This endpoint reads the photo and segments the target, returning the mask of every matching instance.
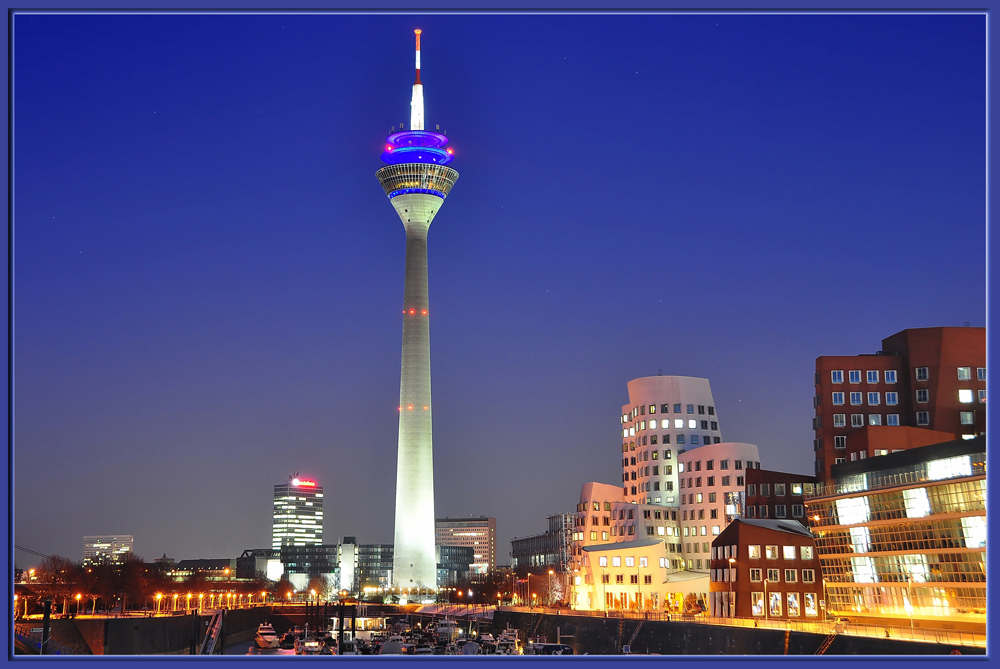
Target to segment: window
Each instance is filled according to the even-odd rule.
[[[973,425],[973,412],[960,412],[961,424],[966,425]]]
[[[764,616],[764,592],[751,592],[751,611],[753,616]]]
[[[760,545],[748,545],[748,559],[760,559]]]
[[[696,503],[701,504],[703,501],[703,495],[702,493],[698,493],[695,495]],[[689,494],[689,498],[690,500],[690,496]]]
[[[693,445],[698,445],[699,443],[699,436],[696,434],[694,434],[690,436],[690,443]]]
[[[718,431],[718,423],[715,421],[711,421],[711,430],[714,431]]]
[[[699,404],[697,413],[700,415],[704,415],[705,413],[705,407],[704,405],[700,405]]]
[[[799,504],[794,504],[791,506],[792,512],[792,518],[802,518],[804,514],[803,505]]]
[[[986,367],[977,367],[977,380],[982,381],[986,381]]]
[[[778,569],[766,569],[767,578],[768,582],[776,582],[774,583],[780,582],[780,577]]]
[[[796,553],[795,546],[783,546],[782,549],[783,559],[790,560],[794,560]]]
[[[635,558],[633,557],[626,557],[625,560],[625,566],[628,567],[634,567],[635,565]]]
[[[713,493],[709,493],[709,495],[708,499],[709,503],[715,503],[716,501],[716,493],[712,492]]]
[[[835,463],[833,464],[840,464],[845,462],[845,458],[839,457],[841,458],[835,458]]]
[[[846,427],[846,414],[833,414],[833,427]]]
[[[744,484],[744,477],[742,476],[737,476],[737,481],[736,486],[741,488]]]
[[[888,449],[875,449],[874,452],[874,456],[888,455]]]
[[[749,484],[747,487],[747,495],[753,497],[751,496],[756,496],[756,484]]]
[[[959,397],[959,403],[970,403],[973,401],[971,389],[961,389],[958,391]]]
[[[781,504],[779,505],[775,505],[775,518],[786,518],[786,505]]]
[[[712,534],[715,535],[719,535],[720,531],[720,526],[716,525],[712,526]],[[713,512],[715,511],[714,509]]]
[[[872,384],[877,384],[879,381],[879,372],[876,370],[869,370],[866,374],[867,379],[867,383]]]
[[[702,477],[696,477],[696,487],[701,487],[702,485]]]
[[[624,576],[625,575],[619,574],[615,576],[616,580],[616,584],[624,584]]]
[[[652,582],[652,576],[647,574],[648,575],[644,575],[644,583],[647,584],[651,584]]]
[[[768,507],[765,505],[760,505],[758,508],[758,518],[768,518]]]
[[[896,379],[896,370],[886,370],[884,373],[884,377],[885,383],[889,384],[893,384],[897,382]]]
[[[743,468],[743,464],[741,460],[736,460],[735,463],[735,469],[738,470],[742,470]]]
[[[799,593],[787,593],[787,613],[788,617],[796,617],[800,616]]]
[[[984,389],[978,391],[978,396],[979,402],[984,403],[986,402],[986,390]]]
[[[732,477],[728,476],[723,476],[721,481],[721,485],[727,487],[731,485],[730,481]]]
[[[707,476],[707,481],[706,485],[710,487],[714,486],[715,484],[715,477],[713,476],[709,476],[708,478]]]
[[[750,571],[750,582],[761,582],[762,576],[762,570],[758,568],[755,569],[751,568]]]
[[[692,404],[688,404],[686,408],[688,414],[694,414],[694,405]]]
[[[886,392],[886,405],[894,406],[898,404],[898,393],[894,392]]]
[[[791,486],[791,494],[797,496],[802,496],[802,483],[792,483]]]
[[[843,370],[831,370],[831,383],[843,383]]]
[[[703,536],[707,536],[707,526],[701,526],[700,529],[700,534]]]
[[[915,370],[915,377],[917,381],[928,381],[928,367],[916,367]]]
[[[815,570],[811,569],[802,569],[802,583],[815,583]]]
[[[864,427],[864,414],[851,414],[851,427]]]
[[[869,414],[868,416],[869,420],[868,424],[874,426],[881,425],[881,414]]]
[[[691,429],[698,429],[698,421],[694,419],[689,419],[688,424],[688,428]]]
[[[860,370],[850,370],[849,373],[849,383],[861,383],[861,374]]]
[[[765,553],[766,559],[774,560],[778,559],[778,545],[766,545],[765,548]]]
[[[888,414],[886,417],[886,425],[893,426],[899,426],[899,414]]]
[[[957,375],[958,380],[971,380],[971,371],[970,367],[957,367]]]
[[[844,405],[844,392],[832,392],[832,405]]]
[[[728,470],[729,468],[729,460],[727,459],[723,459],[725,460],[720,460],[720,469],[723,470]]]
[[[919,403],[924,403],[928,402],[928,397],[929,391],[926,389],[917,389],[916,392],[916,401]]]
[[[880,405],[880,392],[867,392],[867,399],[868,405]]]
[[[920,411],[922,412],[917,412],[917,425],[929,425],[929,412],[925,411]]]
[[[811,546],[799,546],[800,558],[803,560],[813,560],[814,556],[813,547]]]
[[[862,402],[862,392],[850,392],[850,401],[851,405],[860,405]]]
[[[602,537],[602,541],[608,541],[608,532],[606,531],[602,531],[601,533]]]
[[[590,534],[590,540],[592,541],[596,541],[597,539],[597,531],[591,531]]]
[[[677,402],[674,406],[673,412],[676,413],[681,413],[682,409],[681,410],[682,405],[678,403]]]
[[[784,569],[784,578],[786,583],[797,583],[797,569]]]
[[[769,484],[761,483],[759,487],[761,496],[770,496],[770,489]]]
[[[774,483],[774,494],[777,496],[785,496],[785,483]]]
[[[599,566],[603,567],[607,567],[608,561],[607,556],[603,556],[599,558]]]

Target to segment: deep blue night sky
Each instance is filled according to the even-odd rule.
[[[236,557],[243,549],[269,546],[272,486],[296,470],[326,486],[326,542],[353,534],[363,543],[392,542],[404,244],[403,228],[374,176],[389,127],[408,120],[414,27],[421,28],[427,121],[448,131],[461,177],[430,230],[429,255],[437,515],[498,517],[498,560],[507,564],[511,538],[545,530],[545,516],[574,509],[582,483],[620,481],[618,417],[629,379],[658,372],[710,378],[725,440],[758,443],[763,467],[812,473],[812,377],[815,357],[878,351],[882,338],[906,328],[985,323],[985,16],[965,15],[355,16],[351,15],[93,16],[19,15],[14,30],[15,541],[34,550],[80,559],[83,534],[132,533],[142,557]],[[19,567],[36,559],[18,552]]]

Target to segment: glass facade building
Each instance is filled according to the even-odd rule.
[[[274,486],[272,541],[271,550],[279,551],[285,546],[308,546],[323,544],[323,488],[313,481],[290,476],[287,483]]]
[[[814,535],[827,587],[828,608],[836,614],[910,617],[923,619],[954,618],[985,622],[986,594],[986,517],[985,436],[953,441],[834,466],[834,484],[817,486],[815,494],[806,498],[808,521]]]

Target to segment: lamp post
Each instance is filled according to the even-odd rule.
[[[763,579],[765,599],[764,604],[764,613],[765,621],[768,617],[769,603],[767,588],[768,582],[768,571],[765,567],[764,572],[764,579]]]
[[[908,574],[907,577],[907,611],[909,615],[911,628],[911,638],[913,633],[913,608],[912,600],[911,587],[912,575]]]
[[[602,596],[604,601],[603,604],[603,609],[606,617],[607,613],[607,609],[606,576],[606,568],[602,566]]]
[[[160,602],[162,597],[162,593],[157,593],[156,598],[156,614],[159,615],[160,611]]]
[[[549,576],[548,591],[548,606],[552,606],[552,578],[554,574],[554,570],[550,569],[548,571]]]
[[[76,613],[78,617],[80,614],[81,599],[82,595],[80,594],[76,594],[75,596],[77,607],[77,611]]]
[[[733,585],[735,564],[736,562],[735,558],[730,557],[728,560],[730,568],[729,571],[730,590],[729,607],[729,617],[735,617],[735,604],[733,600]]]
[[[532,604],[532,600],[530,594],[530,575],[531,577],[530,570],[527,574],[526,585],[526,601],[530,607]]]

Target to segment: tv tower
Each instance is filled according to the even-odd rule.
[[[458,177],[458,173],[446,165],[453,160],[452,148],[444,148],[449,139],[442,133],[424,130],[423,90],[420,75],[420,30],[416,29],[416,77],[412,88],[410,129],[393,132],[387,138],[381,158],[387,165],[375,173],[405,228],[406,236],[402,355],[400,388],[393,569],[392,586],[412,591],[403,596],[436,590],[435,528],[433,466],[427,259],[427,236],[429,227]]]

